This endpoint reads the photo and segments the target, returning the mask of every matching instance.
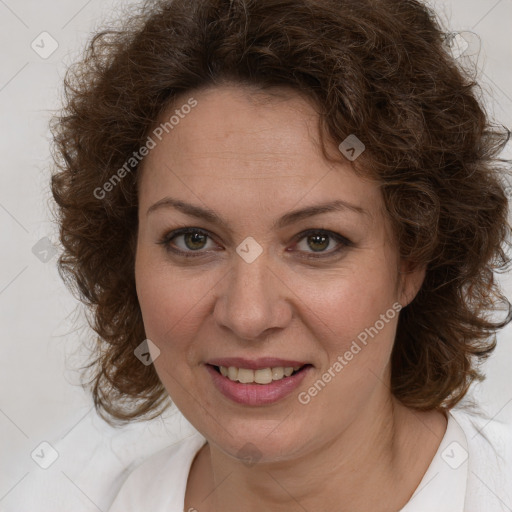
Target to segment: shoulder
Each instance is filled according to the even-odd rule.
[[[144,510],[150,510],[154,512],[180,510],[182,509],[188,475],[193,460],[198,451],[206,442],[205,438],[199,433],[194,434],[171,445],[148,457],[130,472],[121,487],[108,512],[126,512]]]
[[[512,509],[512,424],[503,422],[488,416],[483,413],[456,407],[450,411],[452,415],[464,432],[467,442],[468,450],[467,459],[468,469],[465,512],[475,512],[483,510],[496,511],[508,511]]]
[[[453,409],[449,411],[463,430],[466,436],[470,452],[481,459],[491,461],[501,467],[511,470],[512,460],[512,423],[507,423],[486,415],[480,412],[470,411],[463,409]]]

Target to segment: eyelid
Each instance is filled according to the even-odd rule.
[[[353,245],[352,241],[340,234],[329,229],[325,228],[311,228],[300,232],[294,236],[293,240],[297,241],[307,237],[308,236],[316,234],[325,234],[330,237],[339,241],[347,245]]]
[[[157,243],[163,246],[164,249],[175,254],[182,255],[186,257],[191,257],[202,256],[211,251],[211,249],[207,251],[203,250],[193,251],[183,251],[182,249],[176,248],[171,246],[171,241],[176,238],[191,233],[199,233],[216,243],[214,238],[209,231],[201,228],[189,227],[180,227],[182,228],[177,228],[165,233]]]
[[[342,235],[327,228],[310,228],[312,229],[305,230],[297,234],[294,239],[297,243],[311,235],[319,234],[326,235],[327,237],[336,241],[338,246],[328,251],[323,252],[321,251],[316,253],[312,252],[296,251],[299,258],[310,260],[328,260],[340,256],[340,253],[345,249],[354,246],[353,242]]]
[[[329,229],[320,227],[318,228],[312,228],[302,231],[293,237],[292,241],[295,245],[300,241],[315,234],[322,234],[334,240],[338,243],[338,247],[324,252],[321,251],[317,253],[313,252],[296,251],[302,259],[328,259],[335,256],[345,248],[355,246],[352,241],[340,234]],[[200,233],[216,243],[214,236],[206,229],[188,226],[174,229],[165,233],[161,239],[157,243],[163,246],[166,251],[185,257],[201,257],[209,254],[213,250],[184,251],[178,248],[172,247],[170,242],[177,237],[183,236],[189,233]]]

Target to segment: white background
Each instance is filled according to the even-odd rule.
[[[90,399],[80,387],[77,369],[84,360],[83,340],[91,336],[77,310],[77,304],[61,282],[55,267],[56,256],[44,264],[32,252],[33,246],[45,236],[57,243],[57,232],[49,213],[49,141],[48,120],[58,106],[63,76],[67,65],[77,58],[90,33],[102,26],[107,18],[120,16],[120,7],[128,3],[96,0],[0,0],[0,156],[0,347],[0,511],[94,511],[107,509],[127,465],[190,432],[190,427],[177,411],[169,411],[165,418],[115,431],[95,416]],[[454,31],[472,31],[481,37],[480,56],[477,60],[488,107],[495,119],[512,129],[512,0],[450,0],[433,2],[445,25]],[[510,372],[512,365],[511,326],[499,334],[498,348],[486,366],[487,380],[471,391],[494,419],[512,423],[512,394]],[[43,470],[31,459],[31,452],[46,440],[57,450],[59,457],[49,469]],[[30,46],[45,30],[58,42],[58,48],[49,58],[43,59]],[[508,297],[512,288],[511,275],[499,277]],[[510,146],[503,157],[512,158]],[[50,49],[50,40],[46,39],[45,49]]]

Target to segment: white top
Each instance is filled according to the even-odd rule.
[[[512,512],[512,427],[495,420],[491,421],[481,417],[458,410],[452,410],[448,415],[447,430],[431,463],[410,500],[399,512]],[[129,474],[108,512],[183,512],[186,487],[190,470],[194,457],[207,440],[198,432],[172,445],[151,456]]]

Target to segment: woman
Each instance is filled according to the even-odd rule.
[[[234,510],[439,511],[510,510],[512,434],[496,422],[486,425],[468,413],[452,411],[480,375],[478,364],[494,350],[494,333],[510,320],[491,320],[489,313],[505,300],[493,278],[493,270],[506,267],[507,207],[497,156],[503,143],[476,97],[475,86],[453,59],[433,14],[418,1],[276,0],[177,0],[150,3],[120,31],[97,34],[83,61],[67,76],[67,108],[54,126],[59,168],[51,180],[65,249],[59,269],[95,314],[92,323],[99,339],[90,385],[98,412],[110,423],[154,418],[173,402],[196,429],[197,434],[149,458],[127,478],[110,510],[229,512]]]

